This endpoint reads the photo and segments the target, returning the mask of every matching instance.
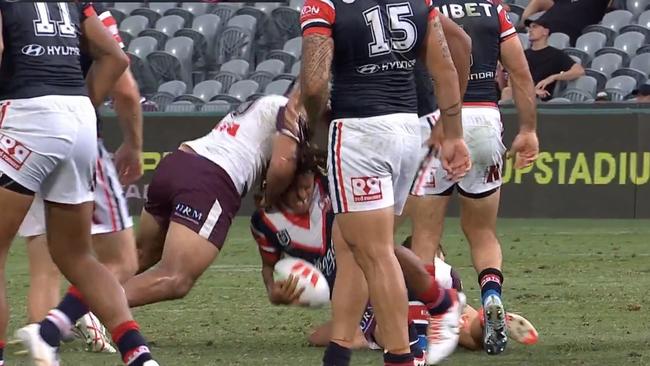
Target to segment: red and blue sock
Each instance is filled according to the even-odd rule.
[[[498,269],[494,268],[486,268],[480,272],[478,278],[478,282],[480,286],[481,290],[481,296],[483,305],[488,297],[494,295],[500,298],[502,290],[503,276],[502,272]]]
[[[51,347],[59,347],[62,336],[67,335],[71,332],[72,327],[74,323],[89,311],[88,307],[83,300],[81,293],[74,286],[70,286],[66,294],[61,302],[56,309],[51,310],[46,317],[40,324],[40,335]]]
[[[121,354],[124,364],[130,366],[143,366],[144,363],[152,359],[151,353],[145,340],[139,330],[139,325],[134,321],[127,321],[118,326],[111,332],[114,343],[116,344]]]
[[[351,358],[351,350],[338,344],[334,342],[330,342],[326,348],[322,362],[322,366],[349,366]]]

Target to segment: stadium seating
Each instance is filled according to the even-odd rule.
[[[226,105],[233,107],[246,100],[270,93],[282,94],[289,84],[299,74],[302,43],[298,21],[304,0],[286,0],[275,2],[242,3],[218,2],[118,2],[107,4],[118,22],[120,32],[131,59],[131,69],[140,85],[141,92],[157,105],[158,110],[173,110],[222,111]],[[574,46],[566,34],[552,33],[548,42],[553,46],[564,51],[576,61],[583,65],[592,79],[585,79],[579,84],[559,83],[551,103],[563,103],[566,95],[573,103],[594,100],[597,91],[607,91],[614,100],[629,98],[627,89],[629,78],[617,78],[624,75],[633,79],[636,86],[648,81],[650,74],[650,0],[621,0],[614,3],[619,10],[609,12],[599,24],[586,27]],[[517,24],[529,0],[508,0],[511,21]],[[524,48],[530,47],[527,33],[517,33]],[[182,92],[170,93],[170,85],[183,88]],[[597,86],[593,89],[584,80],[594,80]]]
[[[637,85],[636,81],[633,77],[625,75],[620,75],[622,76],[617,76],[607,81],[605,89],[611,101],[622,101],[628,96],[635,90]]]
[[[585,102],[595,98],[597,89],[597,82],[595,78],[590,76],[584,76],[579,78],[568,83],[567,87],[563,93],[563,97],[573,102]]]

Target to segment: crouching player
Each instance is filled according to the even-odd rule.
[[[336,238],[336,229],[333,224],[334,216],[324,175],[325,157],[310,147],[304,145],[300,150],[296,175],[294,181],[275,206],[258,210],[251,218],[251,231],[258,244],[263,263],[262,275],[271,303],[278,305],[298,304],[301,290],[296,288],[298,278],[290,277],[285,281],[274,281],[274,265],[285,255],[301,258],[313,264],[323,273],[333,290],[336,273],[336,262],[332,238]],[[417,299],[426,305],[424,321],[425,325],[422,333],[429,333],[429,346],[451,343],[453,348],[447,352],[452,353],[458,341],[458,328],[460,317],[460,306],[458,302],[444,301],[455,297],[456,289],[440,290],[434,278],[416,256],[408,248],[397,247],[395,253],[404,274],[411,300]],[[377,347],[382,344],[382,331],[376,324],[372,308],[369,304],[364,314],[353,345],[360,347],[370,344]],[[311,344],[325,346],[329,344],[331,329],[330,324],[325,324],[314,331],[309,338]],[[412,317],[409,329],[413,352],[417,364],[424,364],[424,353],[417,344],[418,336],[414,322],[417,317]],[[430,325],[433,329],[426,330],[427,319],[431,313]],[[455,296],[445,296],[445,290]]]

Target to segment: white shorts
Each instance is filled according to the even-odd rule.
[[[109,233],[122,231],[133,226],[133,222],[128,210],[127,202],[115,168],[110,155],[106,150],[101,140],[98,140],[98,158],[96,163],[97,177],[95,197],[91,231],[92,235]],[[43,200],[37,195],[18,232],[20,237],[31,237],[46,234]]]
[[[431,152],[421,151],[421,156],[425,156],[417,173],[411,189],[411,194],[416,196],[431,195],[447,195],[452,193],[454,185],[458,187],[459,193],[472,198],[479,198],[490,194],[502,185],[501,171],[503,163],[503,156],[506,150],[501,138],[503,129],[499,110],[495,107],[469,107],[465,106],[462,110],[462,120],[465,140],[469,150],[472,161],[472,168],[463,179],[456,183],[446,179],[447,173],[442,168],[441,163]],[[421,118],[421,127],[424,141],[429,135],[431,121],[435,124],[439,117],[439,110],[433,114]]]
[[[43,199],[53,202],[67,204],[76,204],[93,201],[94,179],[94,169],[97,152],[96,139],[96,115],[89,98],[82,96],[43,96],[34,98],[9,100],[0,101],[0,174],[4,174],[27,189],[40,194]]]
[[[415,114],[400,113],[366,118],[345,118],[332,121],[329,130],[328,174],[334,212],[339,213],[374,210],[393,206],[396,214],[400,215],[408,195],[410,186],[418,167],[418,158],[421,141],[418,120]]]

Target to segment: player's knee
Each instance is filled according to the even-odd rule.
[[[194,284],[196,279],[191,276],[185,274],[179,273],[174,273],[166,276],[162,278],[169,299],[181,299],[185,297],[190,291]]]

